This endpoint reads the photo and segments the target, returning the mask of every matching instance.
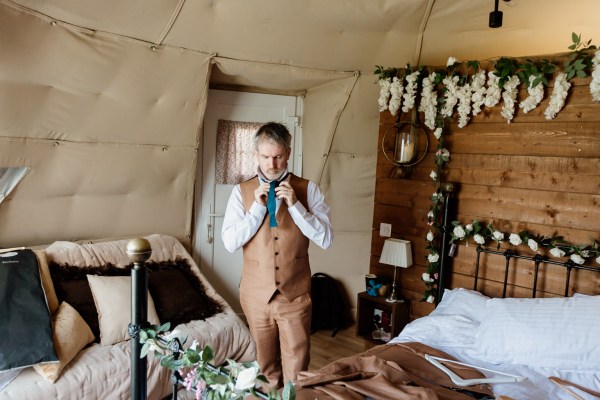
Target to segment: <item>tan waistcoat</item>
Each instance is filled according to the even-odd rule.
[[[265,219],[255,236],[243,246],[243,270],[239,293],[251,293],[259,298],[261,302],[268,303],[277,289],[290,301],[310,291],[311,274],[308,256],[309,239],[303,235],[289,214],[286,202],[282,201],[276,215],[278,226],[271,229],[269,222],[269,214],[267,213]],[[259,181],[257,177],[240,184],[243,206],[247,212],[254,202],[254,192],[259,185]],[[308,181],[290,174],[290,183],[295,192],[298,199],[307,209],[307,193]]]

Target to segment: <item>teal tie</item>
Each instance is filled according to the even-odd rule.
[[[269,214],[270,222],[270,227],[277,227],[276,214],[276,203],[275,188],[279,185],[279,181],[275,180],[270,182],[269,195],[268,193],[267,209]]]

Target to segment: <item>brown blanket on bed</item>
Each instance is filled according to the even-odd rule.
[[[318,370],[301,372],[296,383],[297,395],[296,399],[301,400],[327,399],[358,400],[369,398],[380,400],[401,400],[474,399],[464,391],[491,396],[492,392],[487,386],[479,385],[463,388],[455,386],[446,374],[425,360],[424,355],[428,354],[449,359],[454,359],[445,353],[419,343],[403,343],[405,344],[381,345],[362,353],[335,361]],[[480,378],[485,376],[475,369],[453,364],[445,365],[464,379]]]

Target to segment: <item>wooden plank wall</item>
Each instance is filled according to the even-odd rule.
[[[562,235],[568,241],[579,244],[588,243],[593,239],[600,242],[600,103],[593,103],[589,91],[590,78],[574,80],[565,106],[554,120],[547,121],[543,113],[548,103],[551,89],[547,89],[543,103],[527,114],[518,109],[510,125],[500,115],[502,103],[493,108],[486,108],[464,128],[458,128],[455,117],[445,131],[447,147],[451,153],[451,160],[445,174],[445,180],[458,183],[457,204],[457,219],[465,224],[477,220],[493,223],[494,227],[504,232],[519,232],[524,229],[543,236]],[[423,316],[433,310],[433,305],[421,301],[424,285],[420,277],[426,270],[426,235],[429,230],[426,217],[430,206],[430,199],[435,187],[429,175],[434,166],[433,155],[438,140],[429,132],[430,147],[426,158],[416,166],[408,179],[390,178],[394,168],[384,157],[381,150],[381,141],[385,133],[396,121],[387,110],[380,115],[379,143],[371,251],[370,272],[392,279],[393,267],[378,262],[385,238],[379,235],[380,223],[392,223],[392,236],[412,241],[414,266],[399,270],[398,282],[401,295],[411,301],[411,319]],[[461,246],[452,262],[451,287],[472,287],[476,246]],[[532,286],[532,267],[518,261],[516,272],[511,273],[509,295],[528,298],[531,294],[522,288]],[[544,292],[539,297],[563,294],[564,269],[555,269],[541,276],[538,288]],[[490,295],[498,295],[504,259],[494,256],[483,282],[482,291]],[[600,273],[576,273],[571,286],[574,291],[600,295]],[[512,249],[525,253],[532,252],[522,245]],[[518,98],[523,99],[527,94],[522,88]],[[486,65],[485,70],[493,69],[493,65]]]

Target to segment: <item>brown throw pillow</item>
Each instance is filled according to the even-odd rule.
[[[217,302],[207,295],[201,282],[193,272],[187,260],[178,257],[176,260],[149,264],[149,278],[148,282],[149,290],[154,300],[157,313],[161,323],[170,322],[172,328],[180,324],[189,322],[193,320],[204,320],[222,311],[221,307]]]

